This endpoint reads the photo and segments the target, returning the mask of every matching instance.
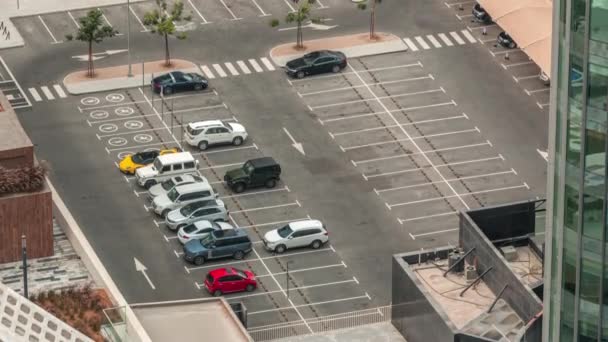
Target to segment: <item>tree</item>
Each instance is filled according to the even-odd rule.
[[[172,4],[170,13],[167,11],[168,7],[166,0],[156,0],[158,8],[152,11],[145,13],[143,23],[147,26],[151,26],[151,32],[158,34],[164,38],[165,46],[165,66],[171,66],[169,43],[169,35],[174,35],[181,40],[186,38],[186,34],[183,32],[176,34],[176,27],[175,22],[183,19],[187,20],[190,18],[182,17],[184,5],[182,1],[178,0]]]
[[[84,42],[88,43],[88,64],[87,77],[94,77],[93,52],[93,43],[101,43],[106,38],[113,37],[119,32],[110,26],[103,23],[103,13],[98,9],[94,9],[89,11],[85,17],[78,18],[79,26],[75,39]],[[65,35],[68,40],[73,40],[73,35]]]
[[[293,0],[298,6],[294,12],[291,12],[286,16],[285,21],[287,23],[296,23],[297,27],[296,34],[297,34],[296,41],[296,48],[304,48],[303,42],[302,23],[309,20],[312,22],[319,21],[319,18],[311,18],[311,8],[316,0]],[[279,21],[274,18],[271,22],[271,26],[279,26]]]
[[[376,38],[375,31],[375,19],[376,4],[381,3],[382,0],[366,0],[372,2],[370,14],[370,39],[372,39]],[[357,7],[362,10],[366,10],[367,8],[367,2],[365,1],[366,2],[361,2],[357,4]]]

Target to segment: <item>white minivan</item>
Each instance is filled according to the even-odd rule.
[[[135,174],[137,180],[137,184],[148,189],[154,185],[175,176],[185,174],[194,174],[197,172],[198,162],[192,155],[190,152],[182,152],[178,153],[166,154],[156,158],[152,164],[141,168],[137,169]]]
[[[318,249],[329,240],[327,231],[323,223],[318,220],[311,219],[292,222],[280,228],[272,230],[266,233],[263,238],[263,242],[267,250],[282,254],[286,249],[301,247],[310,247],[314,249]]]

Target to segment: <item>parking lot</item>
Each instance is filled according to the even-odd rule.
[[[289,81],[291,85],[335,142],[361,174],[361,182],[368,182],[387,209],[415,240],[435,239],[441,234],[444,241],[455,243],[458,224],[457,211],[529,198],[529,186],[519,178],[516,170],[510,167],[508,161],[494,149],[492,142],[469,119],[459,108],[458,104],[438,82],[433,74],[413,54],[398,54],[352,59],[342,73]]]
[[[243,145],[236,147],[231,146],[215,147],[203,152],[182,142],[182,125],[192,121],[211,119],[238,121],[238,114],[232,113],[230,106],[218,92],[212,89],[199,93],[184,93],[161,98],[148,89],[137,88],[129,90],[83,96],[75,110],[82,115],[86,125],[104,147],[109,156],[108,171],[124,179],[124,186],[132,188],[134,200],[141,202],[141,210],[150,211],[149,228],[157,232],[151,235],[163,240],[176,259],[165,262],[185,272],[202,297],[210,296],[203,286],[204,275],[211,269],[228,266],[251,270],[257,275],[259,287],[255,292],[225,295],[229,302],[243,302],[248,310],[249,329],[264,330],[266,326],[288,321],[297,323],[292,327],[307,332],[312,330],[307,321],[318,317],[370,308],[373,298],[360,286],[355,274],[350,273],[348,267],[331,243],[331,227],[327,227],[330,234],[330,243],[317,250],[308,249],[294,250],[278,255],[268,252],[261,242],[261,237],[268,231],[288,222],[312,217],[298,200],[297,194],[291,191],[288,184],[281,182],[273,189],[252,190],[241,194],[232,194],[221,181],[226,170],[237,167],[250,158],[264,156],[263,152],[255,143],[256,132],[249,132],[249,138]],[[152,212],[146,190],[137,186],[134,176],[121,175],[114,164],[127,154],[147,149],[177,147],[192,153],[199,161],[199,171],[214,187],[228,207],[232,224],[247,230],[255,248],[243,261],[228,259],[208,262],[200,267],[184,262],[180,243],[175,233],[166,228],[163,220]]]

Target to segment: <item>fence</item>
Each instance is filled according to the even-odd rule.
[[[264,326],[253,327],[248,330],[251,337],[256,341],[264,341],[276,339],[323,332],[341,329],[351,328],[363,325],[390,321],[392,306],[386,306],[373,308],[341,314],[331,315],[308,319],[268,325]]]

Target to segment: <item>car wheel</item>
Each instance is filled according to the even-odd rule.
[[[164,87],[163,90],[163,94],[165,95],[169,95],[173,93],[173,91],[172,87],[168,86],[170,87]]]
[[[156,181],[152,180],[149,180],[144,183],[144,188],[149,189],[154,185],[156,184]]]
[[[194,89],[198,91],[202,90],[203,89],[203,85],[201,84],[195,84]]]
[[[205,258],[202,256],[198,256],[194,258],[194,264],[199,266],[204,264],[205,262]]]
[[[213,296],[216,297],[218,297],[222,295],[222,291],[220,290],[216,290],[213,292]]]
[[[183,224],[179,224],[176,228],[175,230],[179,230],[187,225]],[[166,215],[165,216],[166,218]]]
[[[252,284],[248,284],[246,287],[246,291],[249,292],[253,292],[251,291],[255,290],[255,286]]]
[[[336,65],[332,67],[332,72],[334,73],[338,73],[341,69],[339,65]]]
[[[276,179],[272,178],[270,179],[269,179],[265,182],[265,186],[268,188],[274,188],[276,185]]]
[[[305,73],[303,71],[299,71],[298,73],[297,71],[296,77],[299,79],[301,79],[305,77]]]
[[[243,142],[243,138],[238,136],[233,139],[232,143],[234,146],[238,146],[242,144]]]
[[[199,149],[205,151],[203,150],[207,150],[208,146],[208,142],[206,141],[201,141],[200,143],[199,141],[198,147]]]
[[[238,183],[233,186],[233,191],[236,193],[242,193],[245,189],[245,184],[241,183]]]
[[[239,250],[234,253],[233,258],[237,260],[240,260],[244,258],[244,252]]]
[[[280,245],[279,245],[275,247],[275,251],[277,254],[281,254],[281,253],[285,252],[286,248],[286,246],[282,244]]]
[[[516,47],[516,43],[514,42],[510,42],[508,46],[512,49]]]
[[[171,211],[168,209],[166,209],[162,211],[161,216],[161,217],[166,218],[168,214]],[[179,229],[179,225],[178,228],[175,229],[177,230]]]
[[[319,240],[314,240],[311,244],[311,248],[316,249],[320,248],[322,246],[322,242]]]

